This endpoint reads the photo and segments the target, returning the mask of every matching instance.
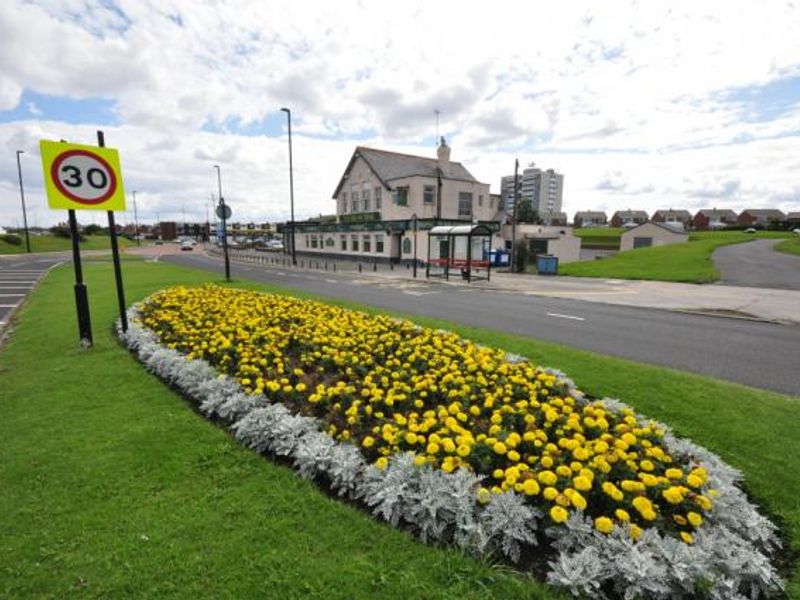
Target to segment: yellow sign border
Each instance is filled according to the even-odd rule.
[[[48,140],[40,140],[40,148],[48,208],[58,210],[68,209],[81,210],[122,211],[126,210],[125,196],[118,151],[117,149],[78,144],[59,142]],[[79,151],[86,152],[96,155],[105,161],[110,167],[116,179],[117,185],[112,195],[107,199],[96,204],[84,204],[76,201],[64,195],[58,188],[52,178],[51,170],[54,162],[63,154],[72,151]]]

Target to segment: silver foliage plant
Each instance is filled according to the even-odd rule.
[[[205,416],[227,423],[240,443],[259,452],[290,458],[300,475],[309,479],[324,478],[337,495],[362,501],[376,516],[395,526],[407,526],[427,543],[451,543],[476,554],[498,554],[518,563],[524,551],[531,551],[543,536],[555,551],[555,558],[549,562],[548,582],[577,596],[669,599],[693,598],[700,595],[716,600],[755,600],[782,591],[783,584],[769,559],[781,548],[775,526],[752,506],[737,485],[743,476],[711,452],[687,440],[675,437],[665,425],[657,423],[665,432],[664,444],[672,454],[708,470],[710,485],[719,492],[713,509],[690,545],[652,529],[645,530],[637,541],[631,539],[626,528],[618,526],[609,536],[595,531],[591,520],[576,510],[561,527],[548,526],[541,512],[527,504],[521,495],[510,491],[496,495],[484,507],[475,500],[482,478],[462,469],[452,473],[413,464],[414,454],[404,453],[391,457],[386,470],[367,464],[356,445],[337,441],[324,433],[318,419],[296,415],[263,395],[246,394],[232,378],[220,374],[205,361],[189,358],[160,344],[156,334],[139,323],[137,305],[129,310],[129,330],[124,334],[118,327],[118,335],[148,370],[192,399]],[[576,400],[584,398],[572,381],[556,369],[541,370],[556,377]],[[620,400],[604,398],[604,405],[613,411],[628,408]],[[525,361],[523,356],[507,354],[508,362]]]

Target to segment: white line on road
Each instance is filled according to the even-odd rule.
[[[17,304],[0,304],[0,308],[14,308],[20,303],[15,303]]]
[[[339,283],[337,280],[325,278],[324,281],[331,284],[335,284]]]
[[[585,318],[576,316],[562,314],[556,313],[546,313],[547,316],[572,320],[583,321],[585,320]]]
[[[24,294],[19,294],[15,293],[11,294],[6,294],[0,293],[0,297],[23,297],[26,295]]]
[[[426,292],[407,290],[401,290],[401,292],[405,294],[419,297],[421,296],[435,294],[441,293],[437,291],[430,291]]]

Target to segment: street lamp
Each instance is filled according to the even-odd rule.
[[[140,238],[138,220],[138,212],[137,208],[136,197],[137,192],[135,189],[132,193],[133,197],[134,214],[135,222],[135,234],[136,238],[137,246],[140,246]]]
[[[289,156],[290,193],[291,228],[291,245],[292,263],[295,267],[297,263],[295,251],[295,220],[294,211],[293,188],[293,175],[292,152],[291,119],[291,112],[289,108],[284,107],[284,108],[279,109],[287,114],[288,134]]]
[[[16,155],[18,167],[18,171],[20,191],[25,235],[27,253],[31,253],[28,228],[24,192],[21,168],[20,155],[25,152],[22,150],[17,150]]]
[[[413,227],[413,277],[416,278],[417,276],[417,239],[418,221],[418,217],[416,213],[412,213]]]
[[[225,272],[226,280],[230,280],[230,265],[228,251],[226,225],[227,216],[226,211],[226,207],[222,193],[221,180],[221,171],[219,165],[212,165],[217,171],[218,180],[219,202],[220,212],[219,216],[222,222],[222,237]]]

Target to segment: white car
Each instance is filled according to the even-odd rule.
[[[800,235],[800,228],[795,228],[793,231],[794,234],[796,235]]]
[[[754,228],[748,228],[744,230],[743,229],[743,233],[753,234],[757,233],[757,230]]]

